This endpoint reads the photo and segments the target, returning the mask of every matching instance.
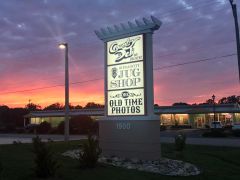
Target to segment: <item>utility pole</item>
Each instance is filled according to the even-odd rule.
[[[65,49],[65,113],[64,130],[64,139],[65,141],[69,141],[69,76],[68,59],[68,44],[67,43],[63,43],[59,44],[59,46],[60,49]]]
[[[240,46],[239,31],[238,21],[237,10],[236,1],[232,0],[229,0],[229,1],[231,5],[234,19],[235,25],[236,41],[237,45],[237,49],[238,65],[239,81],[240,84]]]

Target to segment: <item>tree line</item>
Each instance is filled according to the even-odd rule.
[[[54,103],[43,108],[39,105],[34,103],[30,103],[30,102],[25,106],[25,110],[26,109],[30,111],[39,111],[44,110],[42,111],[51,110],[64,110],[65,108],[66,107],[62,104],[57,102],[58,103]],[[80,105],[76,105],[76,106],[69,104],[69,108],[72,109],[81,109],[98,108],[104,108],[104,105],[93,102],[88,102],[84,107]]]
[[[7,129],[7,131],[10,131],[18,128],[22,128],[24,123],[24,116],[32,111],[59,110],[64,110],[65,106],[57,102],[43,108],[40,105],[30,102],[23,108],[11,108],[5,105],[1,105],[0,108],[0,132],[4,130],[2,129]],[[223,97],[216,102],[213,102],[213,99],[209,99],[204,102],[199,104],[198,105],[205,104],[236,104],[236,103],[240,104],[240,96],[232,95],[233,96]],[[84,107],[79,105],[74,106],[70,104],[70,109],[78,109],[99,108],[104,108],[104,105],[92,102],[88,102]],[[187,103],[183,102],[178,102],[173,104],[173,106],[182,105],[192,105]],[[159,105],[155,104],[154,106],[156,107]],[[198,104],[192,104],[193,105],[197,105]]]
[[[15,131],[19,129],[23,128],[24,120],[24,116],[31,112],[31,111],[54,110],[64,110],[65,106],[57,102],[43,108],[40,105],[30,102],[23,108],[11,108],[5,105],[0,105],[0,132],[8,132]],[[74,106],[72,105],[69,106],[71,110],[72,109],[79,109],[98,108],[102,108],[105,106],[100,104],[92,102],[88,102],[84,107],[79,105]]]
[[[173,106],[184,105],[206,105],[210,104],[208,105],[219,104],[239,104],[240,106],[240,96],[232,95],[233,96],[223,97],[217,101],[215,101],[212,99],[207,99],[205,102],[197,104],[198,103],[190,104],[183,102],[177,102],[172,104]]]

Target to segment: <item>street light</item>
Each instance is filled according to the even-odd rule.
[[[233,18],[234,16],[235,30],[236,42],[237,46],[237,50],[238,64],[239,81],[240,84],[240,44],[239,29],[238,23],[237,8],[236,1],[232,0],[229,0],[230,3],[232,8]]]
[[[215,118],[216,120],[215,115],[215,95],[213,93],[212,97],[213,103],[213,109],[214,117],[214,121],[215,123]]]
[[[66,43],[60,43],[58,47],[65,50],[65,113],[64,130],[64,140],[67,141],[69,140],[69,76],[68,59],[68,44]]]

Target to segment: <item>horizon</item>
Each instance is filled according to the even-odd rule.
[[[178,104],[182,105],[181,103],[188,105],[212,105],[208,103],[207,100],[213,100],[211,99],[206,99],[205,101],[197,103],[193,103],[181,102],[181,101],[179,102],[175,102],[169,105],[160,105],[155,103],[154,106],[157,105],[160,107],[167,106],[177,106],[179,105],[175,105],[173,104]],[[38,106],[39,110],[43,110],[49,106],[54,104],[58,104],[59,103],[60,107],[64,109],[64,103],[55,102],[51,104],[45,105],[47,106],[42,106],[33,102],[29,101],[28,103],[21,107],[17,106],[15,107],[11,107],[7,106],[10,108],[27,108],[25,107],[29,104],[33,104]],[[74,104],[76,105],[74,105],[70,103],[69,105],[71,110],[71,106],[73,106],[75,108],[77,106],[81,106],[81,108],[86,108],[86,105],[89,103],[94,103],[100,105],[104,105],[102,106],[106,105],[104,103],[102,104],[94,102],[88,102],[84,105]],[[218,102],[223,98],[232,97],[230,96],[240,97],[240,96],[235,95],[231,95],[226,97],[216,98],[215,101],[216,105],[222,105],[222,104]],[[8,105],[2,104],[0,104],[0,108],[2,106],[6,106]],[[234,103],[225,103],[228,104],[236,104]],[[223,104],[225,104],[224,102]]]

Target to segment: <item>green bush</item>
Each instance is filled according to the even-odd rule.
[[[80,165],[83,168],[92,168],[96,166],[98,158],[101,153],[101,149],[99,147],[98,139],[94,138],[93,136],[89,134],[88,137],[87,141],[83,143],[83,144],[80,149],[79,157]]]
[[[63,134],[64,134],[64,121],[61,121],[58,125],[56,131],[58,132],[56,133]],[[70,133],[71,135],[71,132]]]
[[[48,122],[45,121],[41,123],[36,127],[37,133],[42,134],[46,134],[50,132],[51,128],[51,124]]]
[[[56,172],[56,171],[59,167],[59,166],[56,159],[54,158],[53,154],[50,149],[50,148],[46,143],[42,142],[40,138],[38,136],[32,139],[33,143],[33,151],[35,155],[35,160],[34,158],[35,166],[34,170],[37,177],[46,178],[55,176]]]
[[[175,136],[175,150],[181,152],[184,150],[186,142],[186,138],[185,134],[179,134]]]
[[[96,121],[89,116],[82,115],[80,116],[76,116],[71,118],[70,121],[70,133],[73,134],[86,134],[90,133],[92,134],[96,134],[98,130],[98,125],[97,121]]]
[[[92,133],[93,134],[97,134],[98,130],[98,122],[90,117],[91,116],[79,115],[81,116],[76,116],[71,118],[69,121],[69,128],[70,134],[88,134],[88,132]],[[62,121],[58,126],[56,130],[57,130],[58,133],[63,134],[64,132],[64,121]]]

